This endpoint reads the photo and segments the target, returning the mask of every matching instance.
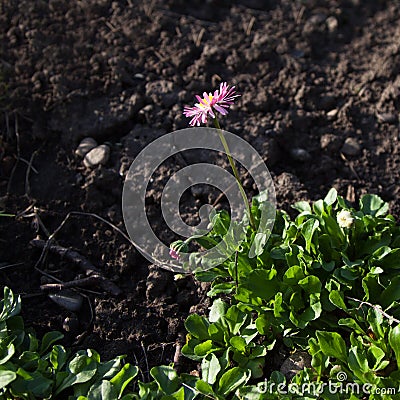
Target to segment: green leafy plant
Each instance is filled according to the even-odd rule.
[[[127,399],[132,397],[123,396],[128,383],[138,374],[138,368],[127,364],[123,365],[123,356],[107,362],[101,362],[99,354],[93,350],[79,351],[71,357],[69,352],[62,345],[54,344],[64,336],[59,332],[47,332],[40,342],[32,332],[25,330],[22,318],[19,314],[21,309],[21,301],[19,296],[15,296],[9,288],[4,287],[4,299],[0,303],[0,395],[6,399],[15,399],[57,398],[62,393],[73,393],[73,398],[86,399]]]
[[[139,368],[123,362],[122,356],[103,363],[95,350],[86,349],[73,354],[58,343],[63,336],[58,332],[50,332],[40,340],[25,327],[20,316],[21,302],[8,288],[4,288],[4,298],[0,304],[0,397],[7,399],[69,398],[74,399],[145,399],[149,400],[194,399],[236,400],[293,399],[389,399],[400,399],[400,306],[399,275],[400,229],[394,218],[387,214],[388,206],[376,195],[363,196],[356,210],[332,189],[325,198],[312,204],[300,202],[293,205],[299,214],[293,219],[285,212],[279,210],[273,231],[267,241],[261,228],[257,237],[246,216],[233,230],[234,240],[226,237],[230,220],[228,213],[222,211],[211,216],[212,230],[205,235],[196,235],[191,238],[205,248],[223,242],[225,247],[236,246],[234,254],[212,269],[195,272],[198,280],[212,282],[208,295],[214,299],[208,315],[190,314],[185,323],[187,338],[181,354],[199,363],[199,375],[178,374],[171,365],[154,367],[150,370],[151,382],[137,381]],[[289,380],[280,372],[271,370],[267,361],[283,345],[289,352],[306,351],[311,357],[311,363]],[[257,227],[264,223],[260,217],[267,200],[262,193],[252,201],[251,211]],[[187,262],[201,262],[198,252]]]

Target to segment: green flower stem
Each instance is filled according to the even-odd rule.
[[[214,119],[214,124],[217,130],[222,144],[227,155],[228,160],[236,180],[245,205],[246,210],[249,217],[250,224],[253,230],[256,231],[256,226],[252,215],[247,197],[241,182],[239,174],[233,159],[229,148],[217,118],[216,116]]]

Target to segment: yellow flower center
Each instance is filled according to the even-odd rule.
[[[198,105],[199,107],[204,109],[209,107],[213,99],[213,96],[211,95],[207,96],[209,97],[204,97],[200,103],[198,103]]]

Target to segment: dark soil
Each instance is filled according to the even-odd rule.
[[[11,0],[2,0],[0,4],[1,137],[0,146],[0,184],[3,209],[19,216],[0,219],[0,282],[22,295],[25,322],[42,334],[49,329],[64,331],[66,344],[97,349],[105,359],[124,353],[146,371],[152,365],[172,362],[177,342],[184,340],[184,320],[190,311],[205,312],[207,307],[206,289],[189,277],[175,281],[173,274],[150,265],[124,238],[109,225],[90,215],[73,215],[55,236],[59,245],[75,250],[88,259],[123,291],[116,297],[96,286],[84,291],[83,306],[76,314],[53,303],[39,285],[54,281],[35,268],[41,252],[29,244],[31,240],[55,231],[70,211],[93,213],[123,229],[121,198],[124,176],[135,156],[151,141],[167,132],[186,127],[188,121],[182,114],[183,104],[192,104],[195,94],[211,90],[222,81],[234,84],[242,95],[223,123],[224,128],[247,139],[265,159],[276,185],[278,207],[286,209],[296,200],[321,198],[334,186],[347,200],[356,201],[366,192],[378,194],[390,204],[391,214],[400,217],[399,187],[400,9],[394,0],[267,1],[261,0],[209,1],[158,0],[149,2],[96,0],[78,2]],[[105,165],[89,171],[74,153],[79,141],[88,135],[111,146],[111,158]],[[156,204],[169,174],[183,165],[177,157],[160,169],[147,198],[154,229],[167,242],[174,238],[157,216]],[[38,268],[63,282],[85,277],[78,266],[56,254],[48,254]],[[195,220],[199,202],[187,194],[183,207],[187,217]],[[90,325],[92,308],[95,320]],[[210,193],[211,201],[219,193]],[[351,146],[343,147],[346,138]]]

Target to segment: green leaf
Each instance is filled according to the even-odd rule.
[[[368,361],[365,354],[356,346],[352,346],[349,351],[348,364],[351,370],[353,371],[355,375],[361,379],[364,378],[364,374],[365,374],[370,371],[370,368],[368,364]]]
[[[303,270],[300,266],[296,265],[294,265],[287,269],[283,277],[283,282],[289,285],[297,285],[298,282],[305,277]]]
[[[234,391],[240,386],[245,384],[249,379],[251,375],[249,372],[238,367],[234,367],[226,372],[222,375],[219,382],[218,393],[225,396]]]
[[[50,361],[53,366],[55,370],[59,370],[63,367],[67,360],[67,354],[63,346],[59,345],[55,345],[52,350],[50,354]]]
[[[238,336],[235,336],[230,339],[230,344],[237,350],[241,352],[245,352],[246,348],[246,342],[242,337]]]
[[[366,335],[366,333],[353,318],[343,318],[345,319],[341,319],[338,321],[338,325],[343,326],[345,326],[349,328],[358,334],[361,334]]]
[[[196,383],[199,379],[197,376],[189,375],[191,374],[181,373],[180,377],[182,381],[182,385],[181,390],[183,387],[184,391],[184,400],[192,400],[197,396]]]
[[[270,333],[270,329],[272,325],[273,322],[271,317],[270,317],[266,314],[262,314],[257,318],[255,322],[258,332],[262,335],[267,335]]]
[[[398,368],[400,369],[400,324],[390,330],[388,338],[389,344],[393,350],[395,354],[396,359]]]
[[[379,196],[372,194],[365,194],[360,200],[360,210],[365,214],[378,217],[386,215],[388,211],[388,203],[385,203]]]
[[[261,378],[264,374],[263,367],[264,369],[265,363],[265,358],[263,357],[257,357],[259,358],[249,360],[243,365],[241,365],[242,367],[250,370],[251,372],[251,376],[254,380],[255,379]]]
[[[212,386],[206,382],[202,380],[198,380],[196,383],[196,389],[201,393],[205,395],[209,395],[213,396],[214,394],[214,392]]]
[[[238,334],[242,326],[247,322],[248,322],[248,314],[247,314],[242,311],[236,306],[231,306],[227,311],[225,317],[225,321],[229,328],[230,334],[234,335]]]
[[[269,235],[265,233],[261,232],[260,232],[255,235],[252,246],[249,252],[249,257],[252,258],[259,256],[263,253],[267,240]]]
[[[381,364],[381,362],[385,356],[385,352],[380,348],[377,346],[372,344],[368,349],[367,353],[368,359],[372,359],[372,370],[376,371],[379,367]],[[371,365],[371,363],[368,364]]]
[[[203,357],[200,357],[194,354],[194,349],[200,342],[198,339],[194,338],[193,338],[189,336],[189,340],[187,342],[182,348],[182,350],[181,350],[183,355],[191,359],[196,361],[200,361]]]
[[[311,294],[320,293],[321,291],[322,286],[320,281],[319,278],[313,275],[309,275],[303,279],[298,282],[298,285],[303,289],[305,293],[309,295]]]
[[[344,296],[342,292],[337,290],[332,290],[329,294],[329,299],[332,304],[341,309],[346,311],[347,309],[347,307],[344,301]]]
[[[216,382],[217,376],[220,371],[221,371],[221,367],[217,357],[213,354],[208,354],[207,357],[203,359],[201,367],[202,375],[202,379],[206,382],[212,385]]]
[[[17,374],[13,371],[0,369],[0,389],[6,388],[7,386],[17,378]]]
[[[324,216],[325,212],[325,205],[323,200],[317,200],[313,205],[313,209],[314,213],[318,215],[319,216]]]
[[[219,268],[215,268],[208,270],[204,271],[200,270],[201,271],[196,271],[195,274],[196,280],[200,281],[201,282],[211,282],[215,280],[217,278],[223,276],[227,276],[228,274],[224,271]]]
[[[137,366],[132,366],[132,365],[128,363],[113,377],[110,381],[114,386],[119,394],[118,393],[118,398],[122,397],[122,395],[125,389],[130,382],[138,375],[139,369]]]
[[[226,326],[224,325],[220,322],[214,322],[216,323],[211,323],[208,329],[209,334],[211,339],[215,342],[223,343],[224,341],[224,335],[226,331]]]
[[[204,318],[196,314],[192,314],[187,318],[185,322],[185,326],[188,332],[194,337],[200,340],[205,340],[209,339],[208,328],[209,324],[207,320]]]
[[[310,252],[312,241],[313,236],[315,231],[316,231],[319,226],[319,222],[317,218],[312,218],[303,223],[301,228],[301,232],[306,242],[306,252]]]
[[[71,386],[89,381],[96,373],[97,369],[97,362],[90,357],[84,354],[76,354],[74,358],[69,362],[67,369],[70,373],[62,382],[55,392],[55,395],[59,394],[63,390]]]
[[[39,353],[42,355],[49,349],[51,345],[57,341],[62,339],[64,336],[61,332],[55,331],[50,331],[52,332],[47,332],[43,337]]]
[[[50,395],[52,386],[54,381],[45,377],[38,371],[31,373],[21,368],[19,368],[16,373],[18,378],[11,383],[12,391],[14,392],[16,391],[22,394],[24,393],[28,393],[41,398],[46,398]]]
[[[166,394],[170,395],[177,391],[179,387],[179,380],[177,372],[173,368],[169,366],[160,366],[154,367],[149,371],[151,375],[157,383],[160,389]]]
[[[239,389],[239,393],[240,399],[251,400],[260,400],[264,398],[261,393],[264,393],[267,389],[264,382],[260,382],[257,387],[256,385],[244,386],[240,388]]]
[[[27,370],[32,371],[39,368],[39,364],[40,362],[44,363],[43,362],[47,364],[47,362],[43,360],[41,360],[39,355],[37,352],[33,352],[25,351],[20,355],[19,360],[19,364],[23,369]]]
[[[23,319],[21,316],[11,316],[6,322],[7,328],[11,333],[12,331],[13,340],[13,344],[15,348],[19,348],[24,341],[25,337],[25,333]]]
[[[214,345],[212,340],[208,340],[199,344],[194,347],[194,354],[200,357],[203,357],[211,352],[212,352],[216,351],[220,349],[220,347]]]
[[[377,339],[384,339],[385,335],[385,331],[383,321],[384,323],[383,316],[381,313],[377,308],[370,308],[368,311],[367,317],[367,321],[369,324],[372,331]]]
[[[225,294],[229,294],[233,292],[235,288],[235,283],[233,282],[222,282],[224,283],[220,283],[213,285],[211,289],[207,294],[209,297],[213,297],[217,295],[222,293]]]
[[[129,393],[125,395],[120,399],[123,400],[137,400],[140,398],[135,394],[131,393],[130,395]]]
[[[380,304],[383,308],[387,308],[388,307],[394,302],[399,300],[400,298],[400,276],[395,276],[391,281],[391,282],[381,294],[380,297]]]
[[[346,363],[347,357],[346,345],[342,337],[338,333],[334,332],[316,331],[316,335],[322,352],[329,357],[333,357],[337,359]]]
[[[383,256],[381,256],[373,263],[377,266],[382,266],[382,268],[387,269],[391,268],[396,269],[400,269],[400,248],[393,248],[395,249],[386,248],[388,249]],[[381,248],[374,252],[373,257],[375,257],[377,253]]]
[[[292,207],[293,208],[300,212],[300,213],[305,212],[306,212],[311,214],[312,212],[310,204],[306,201],[299,201],[295,203]]]
[[[280,292],[275,295],[275,296],[273,304],[274,310],[274,317],[278,318],[282,316],[280,315],[285,312],[285,310],[283,306],[283,297],[281,292]]]
[[[179,390],[170,395],[166,395],[161,397],[161,400],[185,400],[185,391],[184,387],[181,387]]]
[[[228,305],[220,299],[216,299],[210,308],[209,318],[209,322],[213,323],[218,321],[223,317],[225,316],[226,311],[228,307]]]
[[[258,269],[252,271],[248,276],[246,280],[242,285],[247,289],[255,296],[267,301],[274,297],[280,287],[276,278],[277,271],[274,269],[267,270],[263,269]]]
[[[113,359],[106,362],[103,362],[99,363],[97,371],[97,375],[103,378],[108,380],[112,378],[113,376],[121,370],[122,360],[126,357],[124,356],[117,356],[117,357]]]
[[[29,333],[28,332],[29,344],[29,351],[36,352],[39,346],[39,344],[38,340],[33,334]]]
[[[335,188],[331,188],[328,193],[324,199],[324,201],[328,206],[333,205],[336,201],[338,196],[337,192]]]
[[[15,352],[15,347],[13,343],[8,344],[8,340],[3,340],[1,341],[0,342],[0,365],[4,364],[9,360],[11,359]]]
[[[3,300],[0,301],[0,322],[5,321],[10,318],[14,316],[19,314],[21,310],[21,301],[20,296],[15,297],[11,289],[5,286],[3,290]]]
[[[112,383],[106,380],[101,380],[100,382],[96,382],[91,388],[88,394],[88,400],[116,400],[118,397],[118,392],[116,388],[112,385]]]

